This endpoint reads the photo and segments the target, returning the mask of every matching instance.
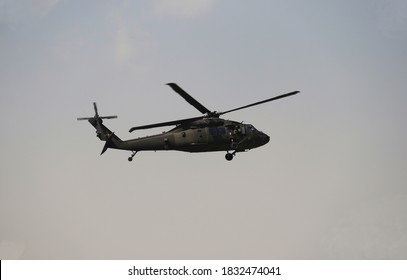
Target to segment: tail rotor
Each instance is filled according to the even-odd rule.
[[[94,109],[95,113],[94,117],[85,117],[77,118],[77,120],[92,120],[97,121],[95,120],[109,119],[113,119],[117,118],[117,115],[109,116],[104,116],[100,117],[98,113],[98,110],[96,102],[93,102]]]
[[[106,116],[99,116],[97,105],[95,102],[93,103],[95,114],[93,117],[85,117],[77,118],[77,120],[88,120],[91,125],[96,129],[96,135],[100,140],[105,141],[106,141],[106,143],[102,151],[102,155],[109,147],[117,147],[117,146],[121,141],[119,137],[118,137],[105,126],[103,124],[103,119],[114,119],[118,117],[116,115]]]

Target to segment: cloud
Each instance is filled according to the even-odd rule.
[[[188,0],[174,0],[170,1],[166,0],[153,0],[153,10],[155,14],[162,15],[168,15],[183,18],[190,18],[194,17],[199,16],[210,11],[214,5],[215,0],[196,0],[192,1]]]
[[[110,31],[113,42],[114,58],[116,62],[124,62],[130,59],[136,59],[143,57],[152,52],[156,49],[156,44],[151,35],[142,28],[135,20],[128,16],[127,16],[125,12],[117,12],[110,16]]]
[[[121,20],[117,23],[117,24],[114,41],[114,50],[115,56],[118,61],[123,61],[131,57],[133,52],[135,51],[134,45],[129,34],[128,29],[125,23]]]
[[[25,246],[22,244],[17,242],[9,241],[1,241],[0,244],[0,259],[4,260],[5,259],[20,259],[24,251]]]
[[[52,9],[56,7],[56,5],[61,1],[59,0],[33,0],[31,5],[31,12],[34,16],[39,17],[43,16],[49,13]]]
[[[38,18],[43,17],[56,7],[60,0],[0,0],[0,22],[6,23],[11,25],[18,24],[27,23],[32,20]]]
[[[405,31],[407,27],[407,1],[392,0],[388,0],[390,1],[386,1],[380,2],[377,6],[378,24],[381,31],[384,34],[388,37],[392,38],[396,37],[405,36]]]

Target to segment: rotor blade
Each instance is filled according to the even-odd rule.
[[[117,116],[105,116],[101,117],[96,117],[96,118],[97,118],[100,119],[115,119],[119,117]],[[86,120],[95,119],[95,118],[95,117],[81,117],[76,119],[79,120]]]
[[[96,102],[93,102],[93,104],[95,112],[95,116],[100,116],[98,115],[98,111],[97,107]]]
[[[212,112],[196,100],[175,83],[167,83],[170,87],[182,97],[190,104],[193,106],[203,114],[209,114]]]
[[[294,91],[289,93],[288,93],[271,98],[261,101],[244,106],[229,110],[228,111],[220,112],[219,115],[221,115],[235,111],[247,108],[258,105],[268,102],[283,98],[299,93],[299,91]]]
[[[135,130],[147,129],[151,128],[167,126],[174,125],[176,125],[191,122],[197,120],[202,119],[205,117],[203,116],[199,116],[201,117],[197,117],[191,118],[178,120],[165,122],[146,125],[141,126],[133,127],[128,131],[131,132]]]

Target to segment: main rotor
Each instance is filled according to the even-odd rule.
[[[180,125],[190,123],[197,120],[208,118],[218,118],[222,115],[239,110],[255,106],[268,102],[276,100],[290,96],[299,93],[299,91],[295,91],[284,94],[264,100],[239,107],[222,112],[212,111],[203,105],[190,95],[175,83],[167,83],[166,85],[170,86],[173,90],[186,100],[188,103],[194,107],[204,115],[196,117],[164,122],[146,125],[133,127],[128,131],[131,132],[137,130],[159,127],[174,125]],[[95,108],[96,114],[97,114],[96,106]]]

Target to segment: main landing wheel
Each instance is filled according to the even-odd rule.
[[[228,161],[231,161],[233,159],[234,155],[230,153],[228,153],[225,155],[225,159]]]
[[[132,161],[134,156],[136,155],[137,151],[133,151],[132,155],[128,158],[128,161],[131,162]]]

